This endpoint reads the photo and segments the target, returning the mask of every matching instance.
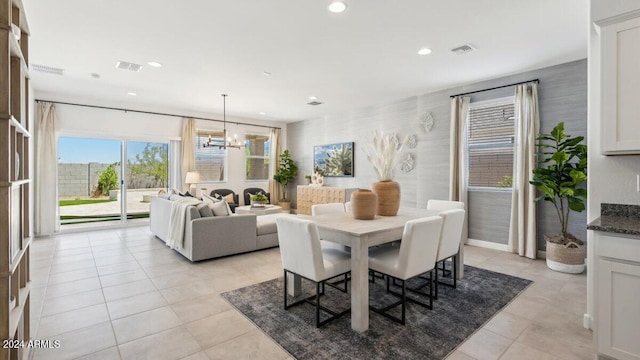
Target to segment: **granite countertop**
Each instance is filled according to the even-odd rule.
[[[617,233],[631,235],[640,235],[640,206],[636,205],[602,204],[601,205],[601,212],[602,216],[596,219],[587,225],[587,229],[613,233]]]

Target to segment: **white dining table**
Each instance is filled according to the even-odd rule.
[[[407,221],[415,219],[437,215],[439,211],[413,208],[401,208],[396,216],[377,216],[372,220],[355,220],[350,213],[338,213],[313,216],[303,215],[297,215],[312,220],[317,224],[319,233],[322,240],[343,244],[351,247],[351,320],[352,328],[359,332],[365,332],[369,327],[369,288],[368,265],[368,251],[369,247],[400,240]],[[290,295],[299,295],[301,286],[301,279],[297,276],[290,276],[289,281]],[[458,278],[463,277],[463,247],[461,244],[458,256]]]

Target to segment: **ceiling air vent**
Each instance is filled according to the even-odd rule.
[[[315,100],[310,102],[306,103],[309,105],[315,106],[323,104],[324,103]]]
[[[475,50],[475,49],[476,48],[469,44],[467,44],[451,49],[452,52],[456,54],[465,54],[471,52]]]
[[[64,69],[48,66],[33,64],[31,64],[29,68],[31,70],[46,73],[58,75],[63,75],[64,73]]]
[[[142,65],[123,61],[119,61],[115,64],[117,69],[128,70],[136,72],[140,72],[142,68]]]

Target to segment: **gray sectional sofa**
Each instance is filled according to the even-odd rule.
[[[273,247],[278,246],[278,238],[276,224],[276,218],[280,216],[295,216],[287,214],[273,214],[257,216],[253,214],[205,217],[201,217],[195,206],[188,206],[186,215],[184,246],[176,250],[191,261],[197,261]],[[172,202],[173,201],[153,196],[150,207],[150,229],[157,237],[166,242],[168,237]]]

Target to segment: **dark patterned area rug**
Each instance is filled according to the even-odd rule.
[[[220,295],[241,312],[297,359],[443,359],[527,287],[532,281],[465,265],[465,275],[456,288],[440,286],[438,300],[434,300],[434,309],[430,310],[408,302],[405,327],[370,311],[370,328],[363,335],[351,329],[350,316],[346,315],[318,329],[315,326],[315,308],[308,304],[302,304],[285,311],[283,307],[283,277],[224,293]],[[350,307],[348,295],[326,286],[326,295],[321,298],[321,304],[335,310],[341,310]],[[375,284],[370,284],[370,303],[379,308],[398,299],[387,294],[383,280],[378,279]],[[313,294],[315,286],[303,279],[303,290],[307,296]],[[417,285],[418,280],[414,280],[408,287]],[[400,312],[399,306],[395,315]]]

